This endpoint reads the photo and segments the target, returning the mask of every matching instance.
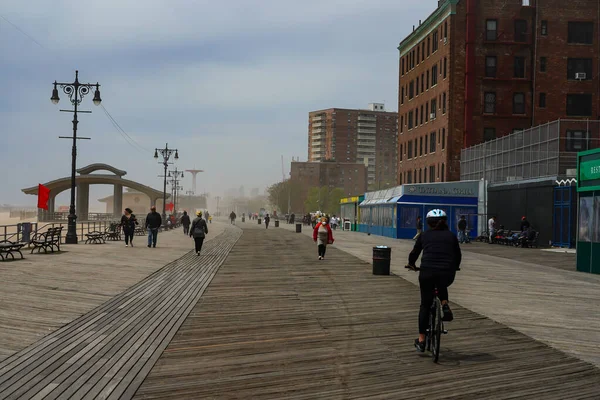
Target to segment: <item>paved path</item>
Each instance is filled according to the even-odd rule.
[[[229,252],[241,235],[241,230],[229,227],[222,235],[207,243],[200,258],[192,252],[170,263],[155,273],[95,309],[0,363],[0,399],[114,399],[131,398],[153,365],[208,286]]]
[[[538,249],[514,249],[498,245],[477,244],[463,246],[463,265],[457,279],[450,289],[450,300],[483,315],[574,356],[600,366],[600,314],[597,310],[600,299],[600,276],[546,266],[557,264],[548,259],[557,259],[566,265],[573,255],[544,252]],[[378,245],[392,246],[392,272],[416,285],[418,276],[404,268],[414,242],[338,230],[334,235],[336,239],[335,247],[348,252],[367,262],[372,261],[372,247]],[[521,261],[507,258],[513,250],[517,252]],[[292,226],[282,223],[282,228],[292,230]],[[303,235],[311,234],[310,229],[303,228]],[[487,247],[495,256],[485,254]]]
[[[135,247],[124,248],[124,242],[110,242],[100,245],[61,245],[62,252],[53,254],[30,254],[24,251],[26,259],[13,262],[0,262],[0,360],[22,349],[105,302],[158,270],[168,263],[184,255],[193,247],[193,241],[183,236],[182,230],[159,233],[158,246],[155,250],[146,247],[147,237],[134,237]],[[208,238],[210,240],[222,232],[226,224],[213,224],[209,226],[210,232]]]
[[[279,229],[261,229],[247,224],[243,235],[205,293],[136,394],[137,399],[434,399],[596,399],[600,390],[600,371],[589,364],[566,355],[509,328],[459,306],[455,307],[456,321],[449,324],[450,334],[443,337],[440,365],[433,364],[430,358],[420,358],[411,346],[415,336],[419,294],[416,286],[394,276],[378,277],[371,275],[371,265],[335,248],[329,248],[326,261],[316,261],[316,247],[309,238]]]

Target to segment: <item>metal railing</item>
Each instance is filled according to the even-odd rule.
[[[94,231],[105,232],[111,225],[120,223],[114,220],[110,221],[106,220],[107,221],[90,221],[77,223],[77,235],[79,240],[86,240],[86,234]],[[15,242],[23,242],[23,224],[14,224],[10,225],[0,225],[0,240],[7,240]],[[64,243],[64,239],[67,231],[67,223],[59,222],[52,222],[43,224],[35,222],[31,224],[30,241],[35,234],[44,232],[51,228],[59,227],[63,227],[61,243]],[[142,220],[139,224],[143,224]]]

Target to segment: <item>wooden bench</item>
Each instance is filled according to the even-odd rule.
[[[119,241],[121,240],[121,225],[119,224],[111,224],[110,227],[106,228],[105,235],[106,240]]]
[[[25,243],[19,243],[13,242],[6,240],[2,240],[4,241],[0,241],[0,260],[4,261],[8,260],[9,255],[13,261],[15,258],[14,253],[18,253],[22,259],[25,259],[20,249],[25,246]]]
[[[106,243],[105,234],[102,232],[97,231],[93,231],[86,234],[85,235],[87,238],[85,242],[85,244],[102,244]]]
[[[37,249],[39,253],[43,249],[46,254],[49,248],[50,252],[54,252],[55,247],[57,251],[60,251],[61,234],[62,230],[62,226],[58,227],[50,228],[45,232],[35,234],[29,244],[32,248],[31,253],[32,253]]]

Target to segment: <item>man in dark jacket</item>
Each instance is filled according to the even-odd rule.
[[[145,222],[145,227],[148,233],[148,247],[156,247],[158,231],[162,224],[162,218],[160,214],[156,212],[156,207],[151,205],[151,212],[147,216]]]
[[[521,222],[521,232],[523,232],[527,231],[530,227],[531,226],[529,222],[525,216],[523,216]]]
[[[459,243],[469,243],[470,241],[469,237],[467,233],[467,221],[465,216],[461,216],[461,217],[458,223],[458,237]]]
[[[236,217],[237,217],[235,213],[235,212],[232,211],[230,215],[231,224],[235,224]]]
[[[186,210],[185,212],[184,210],[183,215],[181,218],[181,223],[183,226],[183,231],[186,236],[189,232],[189,229],[191,222],[189,215],[188,215]]]

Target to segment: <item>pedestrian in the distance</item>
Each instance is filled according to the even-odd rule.
[[[325,259],[326,248],[328,244],[333,244],[334,240],[332,231],[328,223],[328,219],[324,216],[321,220],[321,222],[316,225],[313,231],[313,240],[317,243],[318,247],[318,259],[321,260]]]
[[[422,234],[423,228],[423,224],[421,216],[418,216],[416,222],[416,228],[417,232],[413,239],[413,240],[417,240],[418,237]]]
[[[457,225],[458,229],[458,237],[459,243],[470,243],[470,239],[468,235],[467,228],[467,221],[465,216],[461,216],[459,221]]]
[[[521,222],[521,232],[524,232],[528,230],[531,226],[530,222],[527,220],[526,216],[523,216]]]
[[[160,214],[156,211],[156,207],[152,205],[151,211],[147,216],[145,222],[145,229],[147,229],[148,235],[148,247],[156,248],[157,241],[158,231],[162,224],[162,218]]]
[[[189,235],[194,238],[195,246],[195,250],[197,255],[199,256],[202,248],[203,242],[205,238],[208,233],[207,223],[202,217],[202,212],[198,211],[196,214],[197,216],[192,223]]]
[[[130,244],[133,248],[133,241],[135,229],[136,225],[138,225],[138,221],[130,208],[126,208],[124,211],[124,214],[121,219],[121,224],[125,237],[125,245],[127,248]]]
[[[185,212],[184,210],[183,215],[181,218],[181,223],[183,226],[183,231],[185,235],[189,234],[189,230],[191,222],[189,215],[188,215],[186,210]]]
[[[230,214],[230,215],[229,219],[230,217],[231,224],[235,224],[236,217],[237,217],[234,211],[233,210]]]
[[[266,229],[268,229],[270,221],[270,217],[269,214],[266,214],[264,218],[264,222],[265,222]]]

